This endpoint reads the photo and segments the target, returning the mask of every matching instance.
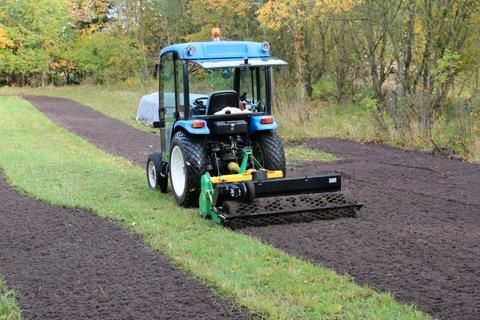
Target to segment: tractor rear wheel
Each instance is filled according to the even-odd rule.
[[[286,165],[285,154],[283,144],[279,136],[275,131],[270,131],[272,132],[258,133],[252,138],[253,155],[265,169],[272,170],[281,170],[285,177],[286,173]]]
[[[207,159],[206,148],[203,139],[189,135],[182,131],[178,131],[172,139],[170,155],[170,178],[175,199],[178,204],[185,207],[196,207],[198,204],[201,186],[201,177],[207,170]]]
[[[154,152],[149,155],[147,162],[146,170],[147,178],[148,185],[150,189],[155,189],[159,190],[163,193],[167,193],[168,183],[168,177],[164,169],[166,165],[162,160],[161,152]]]

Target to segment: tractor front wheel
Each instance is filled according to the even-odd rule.
[[[172,139],[170,157],[170,178],[175,199],[178,204],[185,207],[194,207],[198,206],[199,197],[201,188],[201,177],[207,170],[207,158],[205,145],[202,139],[189,135],[182,131],[178,131]]]
[[[275,131],[270,132],[258,133],[252,138],[253,155],[265,169],[272,170],[281,170],[285,177],[286,173],[286,165],[285,154],[283,144],[280,138]]]
[[[160,152],[154,152],[149,155],[147,162],[146,170],[147,178],[148,185],[150,189],[155,189],[159,190],[163,193],[167,193],[168,183],[168,177],[165,172],[161,171],[166,171],[164,167],[167,165],[162,161],[162,157]]]

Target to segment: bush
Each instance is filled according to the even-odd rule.
[[[312,99],[317,99],[328,100],[335,96],[336,92],[336,82],[334,78],[332,77],[322,77],[322,78],[315,82],[312,86],[313,91],[312,94]]]
[[[142,54],[139,48],[136,47],[130,38],[123,36],[113,36],[107,32],[101,32],[93,34],[84,34],[77,42],[77,47],[72,54],[72,59],[75,66],[75,71],[83,80],[88,79],[90,82],[98,84],[112,84],[119,81],[124,82],[139,75],[139,67],[142,61]],[[116,38],[115,45],[112,45],[112,38]]]

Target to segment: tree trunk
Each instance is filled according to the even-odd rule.
[[[300,30],[296,30],[294,37],[294,57],[296,60],[296,68],[295,73],[299,91],[299,96],[301,100],[305,100],[305,92],[306,84],[304,74],[305,76],[305,68],[306,64],[305,59],[304,40],[304,36],[302,31],[299,27]]]
[[[374,21],[372,2],[371,0],[365,0],[366,18],[367,16],[365,23],[366,31],[365,35],[367,44],[367,54],[370,65],[370,75],[374,92],[374,97],[378,102],[378,110],[375,115],[380,127],[382,134],[388,134],[388,129],[383,114],[385,110],[385,97],[383,92],[384,70],[380,70],[384,65],[383,58],[384,60],[384,48],[382,48],[378,59],[377,56],[377,52],[376,35],[374,31],[374,27],[375,19]],[[377,58],[380,62],[380,68],[378,67]],[[387,43],[381,43],[384,45]],[[385,35],[383,35],[384,39]]]
[[[345,39],[344,35],[345,33],[345,24],[342,20],[338,23],[340,24],[338,36],[336,43],[337,53],[335,60],[336,80],[336,84],[337,92],[336,96],[338,104],[341,104],[343,101],[345,90],[345,86],[347,79],[347,72],[348,72],[347,68],[348,64],[347,57],[347,51]]]

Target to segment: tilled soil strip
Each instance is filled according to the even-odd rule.
[[[158,149],[159,143],[158,135],[148,134],[127,125],[115,119],[104,115],[84,106],[77,108],[78,104],[68,99],[38,96],[23,96],[24,99],[30,102],[49,117],[54,122],[75,134],[84,138],[97,147],[109,153],[123,157],[133,162],[144,164],[149,153]]]
[[[241,231],[259,237],[291,253],[322,264],[341,273],[347,273],[360,283],[366,283],[382,290],[389,291],[401,300],[416,304],[421,308],[437,317],[448,319],[480,319],[480,209],[480,166],[437,157],[421,152],[411,152],[373,144],[361,144],[349,141],[327,139],[310,141],[311,147],[332,152],[345,159],[331,164],[311,163],[290,170],[289,175],[316,174],[323,171],[338,171],[344,174],[343,185],[366,205],[357,219],[348,218],[326,221],[248,228]],[[151,145],[157,148],[158,137],[141,132],[79,104],[69,100],[45,97],[27,97],[36,107],[58,124],[105,150],[136,161],[143,166]],[[131,139],[134,131],[139,138]]]
[[[99,218],[90,213],[54,206],[23,195],[12,189],[0,176],[0,274],[5,276],[8,287],[18,290],[19,302],[24,319],[218,319],[248,318],[245,314],[235,311],[230,303],[219,298],[208,288],[173,268],[164,257],[142,244],[140,239],[113,223]]]

